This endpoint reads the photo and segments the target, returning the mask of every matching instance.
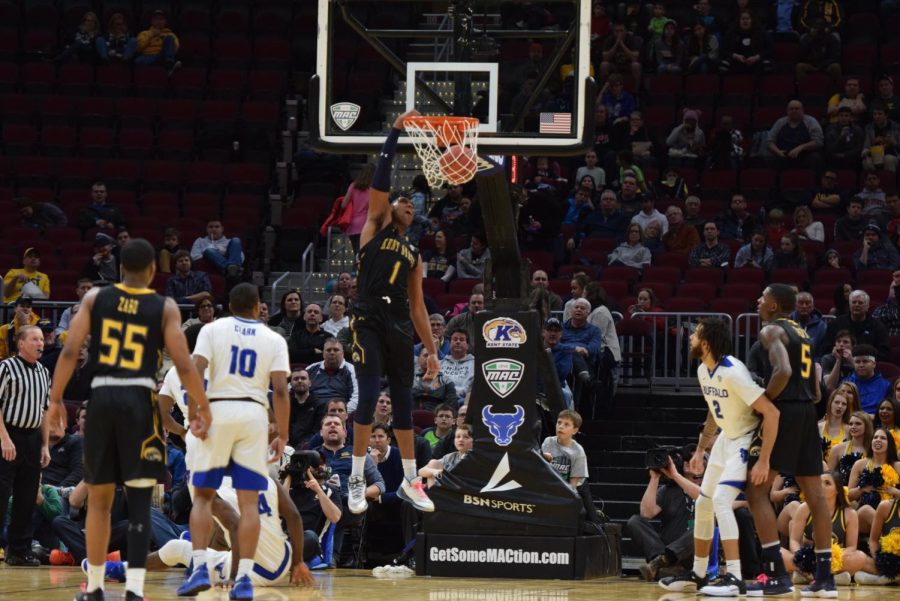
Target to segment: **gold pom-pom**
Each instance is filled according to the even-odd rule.
[[[833,540],[831,549],[832,553],[832,561],[831,566],[832,574],[837,574],[843,571],[843,549],[837,542]]]
[[[880,538],[879,549],[882,552],[900,556],[900,532],[894,531],[887,535]]]

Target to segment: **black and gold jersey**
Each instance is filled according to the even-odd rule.
[[[383,301],[391,304],[392,308],[408,310],[409,300],[407,290],[408,277],[418,264],[419,258],[418,249],[404,236],[399,233],[392,224],[376,234],[369,242],[360,249],[358,263],[358,292],[360,301]]]
[[[95,298],[91,313],[90,344],[90,359],[93,365],[93,375],[117,378],[150,378],[155,381],[161,360],[164,343],[162,328],[165,298],[149,288],[137,289],[118,284],[101,289]]]

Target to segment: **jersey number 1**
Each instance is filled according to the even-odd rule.
[[[391,275],[389,279],[389,284],[393,285],[397,279],[401,265],[401,261],[396,261],[393,268]]]

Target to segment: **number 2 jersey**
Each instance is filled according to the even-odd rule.
[[[203,327],[200,331],[193,354],[206,358],[209,364],[208,372],[207,396],[212,401],[218,399],[251,399],[269,408],[268,391],[271,371],[290,373],[290,367],[287,344],[283,337],[270,329],[262,322],[232,316],[219,319]]]
[[[124,379],[149,378],[155,390],[156,374],[159,368],[164,344],[162,322],[166,298],[147,288],[136,289],[117,284],[100,289],[95,298],[91,312],[90,341],[89,353],[93,363],[93,375]]]
[[[738,438],[754,430],[760,421],[758,415],[752,410],[751,405],[766,392],[755,383],[749,371],[741,361],[731,356],[723,356],[715,368],[711,372],[702,362],[698,367],[697,375],[701,390],[717,425],[721,428],[726,437],[733,439]]]

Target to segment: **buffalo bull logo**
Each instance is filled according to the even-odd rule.
[[[497,445],[502,446],[508,446],[517,432],[519,428],[525,421],[525,412],[523,407],[519,405],[515,405],[516,411],[510,414],[504,413],[492,413],[493,404],[483,407],[482,414],[482,421],[487,426]]]

